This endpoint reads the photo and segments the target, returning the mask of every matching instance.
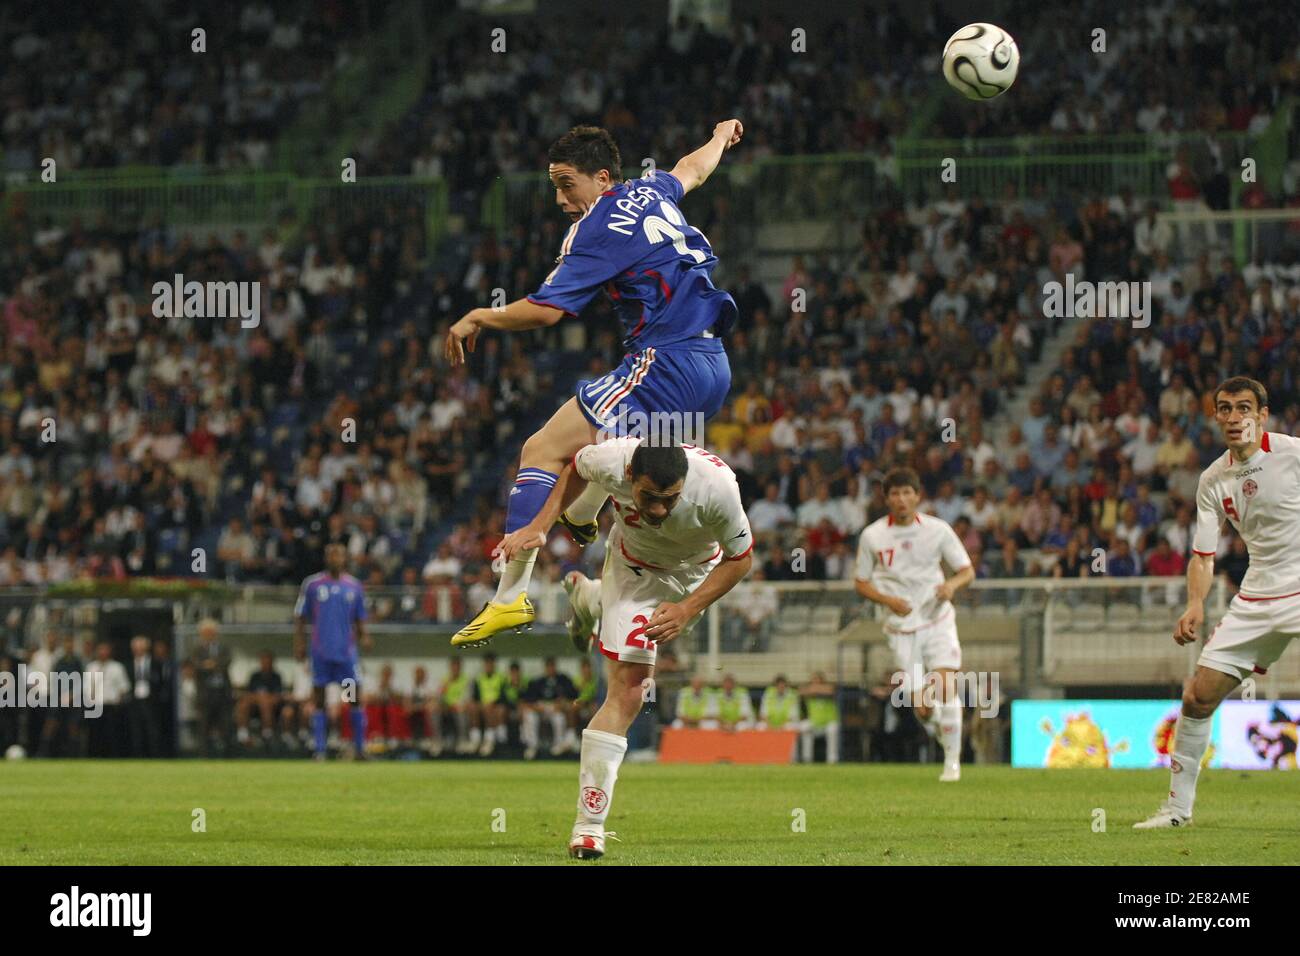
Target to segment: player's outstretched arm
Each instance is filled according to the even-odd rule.
[[[684,193],[688,193],[693,189],[702,184],[716,168],[724,152],[739,142],[743,134],[743,126],[738,119],[731,119],[716,124],[712,139],[702,147],[682,158],[670,173],[681,182]]]
[[[1204,621],[1204,601],[1209,591],[1214,571],[1214,554],[1193,553],[1187,569],[1187,588],[1188,594],[1186,610],[1177,623],[1173,637],[1177,644],[1184,645],[1196,641]]]
[[[507,331],[521,331],[554,325],[566,314],[560,309],[535,303],[525,298],[514,301],[500,309],[478,308],[472,310],[450,327],[444,346],[444,354],[448,362],[454,366],[465,362],[465,349],[473,353],[478,334],[483,328]]]

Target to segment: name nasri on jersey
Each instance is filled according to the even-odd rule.
[[[661,192],[649,186],[643,185],[633,189],[629,189],[628,193],[617,201],[615,207],[626,215],[612,212],[606,228],[626,236],[635,235],[641,215],[652,201],[666,199]]]

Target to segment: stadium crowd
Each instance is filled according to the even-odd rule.
[[[0,84],[6,114],[0,126],[0,150],[7,172],[30,176],[50,157],[60,170],[100,169],[133,165],[211,167],[231,170],[264,168],[270,163],[272,142],[292,122],[300,106],[322,92],[333,75],[348,63],[366,14],[381,16],[387,2],[376,0],[363,4],[253,1],[239,6],[233,16],[204,16],[194,5],[174,0],[113,6],[76,0],[55,7],[27,0],[9,6],[0,25],[0,47],[9,56]]]
[[[512,299],[534,290],[551,265],[564,225],[548,204],[512,211],[504,235],[474,233],[430,249],[416,211],[396,204],[363,212],[323,207],[252,238],[241,231],[203,237],[149,218],[56,224],[7,209],[0,279],[0,586],[57,584],[79,576],[194,575],[194,548],[207,555],[205,574],[234,582],[297,583],[317,569],[325,540],[347,541],[353,572],[369,585],[408,585],[420,597],[376,595],[377,620],[457,622],[489,597],[511,464],[523,435],[562,400],[578,376],[612,369],[623,354],[605,301],[545,332],[485,336],[469,367],[448,371],[437,357],[446,325],[502,287]],[[1189,548],[1195,475],[1219,450],[1205,417],[1208,393],[1228,373],[1247,372],[1269,385],[1275,429],[1296,432],[1300,278],[1294,252],[1240,269],[1220,248],[1193,257],[1130,191],[1105,197],[1038,190],[907,206],[897,196],[865,214],[859,244],[847,254],[795,257],[780,288],[763,285],[726,248],[726,200],[705,198],[698,220],[719,247],[718,283],[735,294],[743,318],[728,344],[735,387],[705,439],[737,471],[757,540],[754,580],[852,578],[857,532],[886,511],[879,481],[888,467],[907,463],[921,474],[929,509],[954,524],[983,577],[1091,574],[1094,548],[1106,550],[1108,574],[1180,574]],[[446,176],[454,183],[453,208],[475,222],[486,185],[499,174],[534,169],[551,138],[580,121],[602,122],[621,142],[629,175],[644,157],[679,157],[733,107],[751,131],[734,160],[857,149],[888,161],[928,59],[882,48],[884,33],[859,24],[791,70],[788,30],[774,20],[751,20],[721,39],[684,24],[658,32],[619,32],[627,61],[601,61],[607,43],[551,44],[557,26],[516,32],[504,70],[462,32],[444,38],[422,100],[360,157],[372,171]],[[237,31],[268,37],[267,56],[188,69],[172,58],[128,54],[105,15],[45,49],[29,34],[3,36],[15,58],[87,56],[92,69],[6,71],[5,162],[36,147],[75,166],[263,163],[266,141],[337,67],[342,8],[322,20],[250,3],[208,40]],[[1220,36],[1225,6],[1208,3],[1209,24],[1114,37],[1117,67],[1143,57],[1143,69],[1112,95],[1091,86],[1080,116],[1045,115],[1038,96],[1007,97],[999,121],[1005,133],[1127,128],[1113,119],[1132,115],[1136,130],[1254,130],[1295,77],[1289,65],[1259,77],[1278,40]],[[1151,281],[1156,310],[1147,330],[1106,318],[1086,321],[1022,419],[997,436],[997,421],[1062,320],[1044,317],[1045,285],[1066,275]],[[265,295],[260,325],[159,315],[150,286],[178,272],[196,280],[260,282]],[[1216,44],[1258,79],[1249,87],[1218,74],[1190,100],[1175,83],[1197,44]],[[599,573],[603,544],[582,550],[555,534],[539,562],[538,579],[554,582],[570,569]],[[1176,161],[1161,207],[1212,195],[1210,178]],[[263,722],[265,699],[225,687],[231,729]],[[886,12],[903,52],[931,48],[934,34]],[[1246,189],[1243,198],[1276,206],[1300,203],[1294,174],[1277,197]],[[1235,581],[1245,569],[1241,544],[1226,537],[1219,557]],[[755,629],[776,612],[774,600],[745,602]],[[1062,57],[1059,83],[1070,84],[1082,66]],[[193,661],[177,671],[197,689],[204,684]],[[182,104],[227,102],[225,115]],[[808,567],[796,572],[789,556],[799,547]]]
[[[1014,96],[1003,96],[977,110],[946,110],[935,119],[935,134],[956,137],[1006,137],[1022,132],[1059,135],[1142,134],[1158,138],[1183,133],[1263,132],[1282,97],[1300,88],[1300,64],[1291,10],[1262,1],[1206,0],[1191,3],[1168,0],[1121,7],[1102,0],[1080,0],[1069,19],[1041,15],[1032,3],[1021,3],[1000,22],[1019,25],[1012,31],[1022,57],[1021,76],[1032,75],[1034,82],[1017,84]],[[1081,37],[1071,24],[1078,22],[1097,24],[1088,36]]]

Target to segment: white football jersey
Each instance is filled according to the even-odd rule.
[[[866,527],[860,535],[855,577],[869,583],[884,594],[902,598],[910,604],[912,612],[903,618],[886,608],[884,625],[888,630],[911,631],[944,620],[951,612],[951,602],[938,600],[935,588],[946,580],[941,561],[955,573],[971,564],[968,554],[952,527],[938,517],[918,513],[907,526],[895,524],[892,515],[886,515]]]
[[[1250,561],[1240,589],[1244,598],[1270,598],[1300,594],[1300,439],[1285,434],[1264,432],[1260,449],[1245,462],[1237,462],[1227,450],[1200,475],[1197,496],[1197,522],[1192,547],[1197,554],[1215,554],[1224,518],[1229,521],[1246,544]]]
[[[622,535],[618,544],[627,559],[658,570],[681,570],[723,558],[740,559],[753,548],[753,538],[734,472],[720,458],[697,446],[683,445],[687,455],[688,469],[681,496],[667,519],[657,528],[642,522],[633,500],[631,483],[626,476],[628,463],[642,439],[631,437],[619,437],[584,447],[573,459],[579,477],[600,486],[612,497]]]

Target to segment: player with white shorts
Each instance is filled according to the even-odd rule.
[[[854,583],[860,595],[888,609],[883,626],[904,688],[926,731],[940,742],[945,757],[941,781],[954,782],[960,779],[962,703],[954,694],[953,677],[962,660],[951,597],[975,577],[968,553],[951,527],[939,517],[919,514],[921,484],[915,471],[902,467],[887,474],[884,488],[890,513],[865,528],[860,538]],[[954,572],[950,578],[943,573],[943,563]]]
[[[1197,490],[1197,522],[1187,574],[1188,604],[1175,629],[1174,640],[1182,646],[1197,640],[1204,621],[1204,602],[1213,579],[1213,566],[1223,520],[1229,521],[1247,546],[1250,564],[1236,596],[1206,642],[1193,677],[1186,683],[1170,762],[1171,780],[1168,800],[1152,817],[1135,825],[1139,830],[1190,825],[1197,780],[1210,735],[1213,715],[1219,704],[1240,682],[1253,673],[1264,674],[1293,637],[1300,636],[1300,438],[1263,430],[1269,416],[1266,388],[1256,380],[1239,376],[1227,379],[1215,392],[1215,414],[1228,450],[1202,472]]]
[[[616,513],[601,581],[592,581],[575,572],[564,581],[574,609],[572,631],[582,636],[595,633],[599,649],[607,659],[608,695],[582,735],[578,813],[569,844],[570,855],[589,860],[604,854],[606,820],[619,767],[627,748],[626,732],[645,704],[644,687],[652,676],[658,645],[687,634],[708,606],[730,591],[750,571],[753,540],[734,473],[721,459],[696,446],[656,446],[639,438],[621,437],[582,448],[562,472],[540,513],[530,524],[502,540],[505,554],[540,546],[566,505],[597,510],[610,497]]]

